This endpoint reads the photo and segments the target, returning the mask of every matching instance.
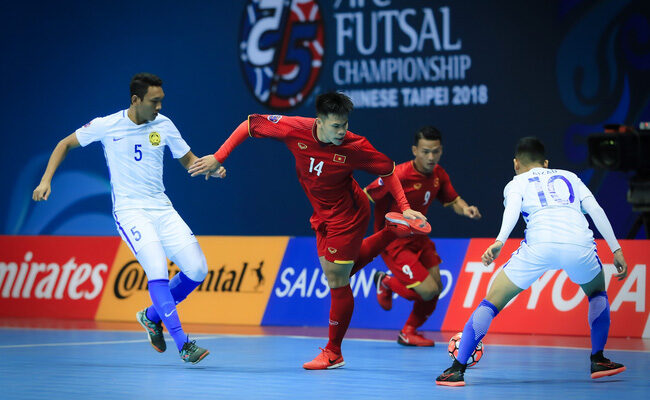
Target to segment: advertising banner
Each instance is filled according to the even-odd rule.
[[[77,319],[94,319],[109,271],[121,241],[119,237],[72,237],[50,236],[0,236],[0,309],[0,317],[39,317]]]
[[[284,253],[288,237],[213,237],[207,236],[197,238],[208,263],[208,273],[205,280],[178,308],[182,321],[193,323],[238,324],[259,325],[267,303],[269,295]],[[105,288],[103,297],[97,313],[97,320],[132,321],[136,312],[151,304],[147,288],[147,281],[143,269],[123,242],[118,251]],[[179,272],[179,267],[170,262],[169,267],[170,277]]]
[[[318,261],[315,238],[306,237],[290,238],[285,256],[279,272],[261,325],[282,325],[327,326],[329,319],[330,298],[328,285]],[[350,327],[397,329],[402,327],[411,311],[413,303],[394,295],[393,308],[387,312],[380,307],[376,299],[376,291],[372,278],[375,272],[388,270],[380,256],[351,278],[350,285],[355,297],[355,308]],[[439,330],[455,285],[455,279],[462,264],[469,239],[434,239],[438,252],[442,259],[441,270],[442,281],[444,288],[436,311],[422,329]]]
[[[580,335],[589,335],[589,327],[587,317],[588,303],[581,288],[569,280],[567,274],[561,270],[549,270],[528,289],[519,294],[495,319],[490,327],[490,332]],[[650,337],[650,329],[648,321],[650,293],[646,285],[646,274],[647,266],[650,262],[650,247],[648,241],[638,241],[624,240],[620,241],[628,266],[629,275],[625,280],[619,281],[611,276],[617,271],[612,263],[613,255],[604,240],[597,240],[598,252],[604,269],[611,314],[610,336]],[[508,240],[497,262],[485,267],[480,261],[482,253],[493,241],[489,239],[472,239],[470,243],[446,317],[442,326],[443,330],[462,330],[467,319],[485,296],[490,285],[499,270],[509,260],[509,255],[519,247],[520,240]]]

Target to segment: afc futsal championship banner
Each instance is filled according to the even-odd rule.
[[[336,0],[332,1],[300,0],[249,0],[243,12],[239,38],[240,62],[246,83],[257,100],[270,108],[281,110],[300,105],[320,81],[327,88],[344,92],[352,98],[356,108],[441,107],[471,105],[483,105],[488,103],[488,85],[473,76],[473,71],[483,63],[467,51],[459,21],[463,14],[455,12],[454,3],[392,0]]]
[[[115,237],[0,236],[0,317],[91,319],[107,321],[134,321],[135,313],[150,304],[146,276],[126,244]],[[207,236],[198,238],[208,263],[208,274],[205,280],[178,308],[184,322],[255,325],[327,326],[330,301],[329,286],[319,265],[314,237],[223,237]],[[422,330],[461,331],[469,316],[484,297],[499,270],[508,261],[508,255],[517,249],[520,240],[508,240],[498,261],[488,266],[481,265],[480,256],[492,240],[486,239],[433,239],[443,262],[440,266],[443,288],[437,308]],[[492,332],[588,335],[587,301],[579,286],[571,282],[562,270],[552,270],[547,272],[528,289],[517,296],[490,326]],[[650,291],[647,284],[647,266],[650,262],[650,240],[622,240],[621,244],[628,263],[629,275],[623,282],[615,279],[611,253],[603,240],[597,241],[605,275],[612,320],[610,336],[650,337]],[[400,329],[411,311],[412,303],[395,295],[391,312],[379,308],[372,277],[377,270],[388,270],[379,256],[352,278],[350,283],[355,299],[355,311],[350,327]],[[178,272],[178,266],[169,263],[170,277]]]

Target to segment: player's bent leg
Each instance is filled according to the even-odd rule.
[[[341,348],[342,341],[348,328],[352,315],[354,307],[354,297],[349,284],[349,275],[353,266],[353,262],[336,262],[328,261],[324,256],[320,256],[320,260],[322,268],[328,280],[328,284],[330,288],[331,302],[329,320],[329,340],[325,348],[320,352],[318,356],[311,361],[303,364],[303,368],[308,369],[331,369],[340,367],[344,365]]]
[[[390,243],[397,238],[397,235],[391,230],[386,227],[385,228],[368,237],[363,240],[358,256],[350,273],[351,277],[364,267],[380,254],[386,247]]]
[[[170,291],[174,299],[176,304],[180,303],[197,287],[203,282],[207,273],[207,263],[198,243],[194,242],[189,244],[176,254],[169,258],[182,270],[172,278],[169,283]],[[155,323],[161,321],[160,317],[153,306],[149,306],[146,310],[146,318]]]
[[[580,286],[588,297],[589,302],[588,321],[589,321],[592,347],[590,358],[591,379],[596,379],[617,374],[626,370],[625,366],[619,363],[614,362],[604,357],[603,352],[607,340],[610,323],[610,312],[608,298],[605,289],[605,282],[602,270],[589,282]]]
[[[495,279],[486,297],[475,310],[465,325],[460,343],[458,354],[452,366],[436,378],[436,384],[447,386],[460,386],[464,385],[464,372],[466,367],[467,361],[478,343],[486,334],[492,321],[511,299],[523,290],[514,284],[507,276],[503,269],[501,270]]]
[[[425,280],[413,288],[423,299],[414,301],[413,308],[404,326],[400,332],[397,341],[400,344],[406,346],[431,347],[435,345],[434,341],[423,336],[417,329],[424,324],[433,312],[437,304],[440,286],[438,284],[430,273]]]

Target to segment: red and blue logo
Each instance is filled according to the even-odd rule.
[[[245,80],[257,100],[264,105],[274,109],[288,109],[300,105],[314,88],[321,69],[324,52],[324,26],[321,10],[316,0],[249,0],[245,8],[241,26],[240,40],[240,60]]]

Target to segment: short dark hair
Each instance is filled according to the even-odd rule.
[[[536,163],[543,164],[546,159],[545,148],[542,142],[537,137],[524,137],[518,141],[515,152],[515,157],[520,162],[527,165]]]
[[[327,92],[316,97],[316,111],[318,116],[326,116],[331,114],[338,115],[349,115],[352,111],[354,107],[352,100],[345,94],[338,92]]]
[[[138,98],[143,99],[147,92],[150,86],[154,86],[161,87],[163,83],[161,78],[153,74],[149,73],[138,73],[132,77],[130,84],[130,91],[131,97],[134,95],[138,96]]]
[[[414,145],[417,147],[420,139],[429,140],[438,140],[442,145],[442,135],[440,131],[436,128],[432,126],[424,126],[417,131],[414,138]]]

